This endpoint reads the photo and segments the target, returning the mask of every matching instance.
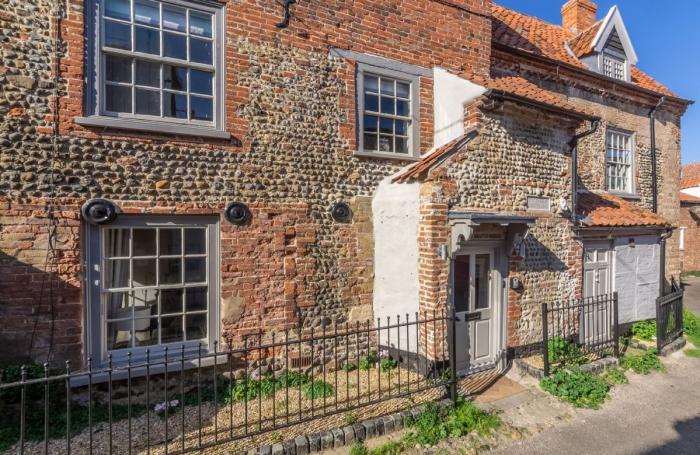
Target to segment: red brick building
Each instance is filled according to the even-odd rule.
[[[679,194],[681,209],[679,230],[681,239],[680,249],[681,265],[682,272],[693,272],[700,271],[700,163],[693,163],[683,167],[681,178],[681,190]]]
[[[102,363],[110,353],[117,361],[129,352],[138,357],[148,347],[174,344],[188,346],[265,331],[325,326],[456,305],[460,312],[477,313],[482,331],[470,323],[460,328],[462,367],[468,370],[505,361],[506,352],[531,343],[542,333],[537,325],[540,303],[619,291],[625,321],[647,318],[649,300],[658,293],[660,264],[647,271],[634,266],[640,254],[658,257],[664,235],[679,223],[680,118],[689,104],[636,67],[637,58],[617,8],[596,22],[596,5],[589,0],[571,0],[564,6],[562,27],[481,0],[361,1],[306,1],[293,4],[289,24],[281,23],[283,11],[278,3],[247,0],[41,0],[34,2],[9,1],[0,6],[0,24],[7,33],[2,50],[0,120],[0,312],[5,361],[24,359]],[[679,274],[676,234],[667,241],[667,276]],[[628,294],[643,281],[644,293]]]

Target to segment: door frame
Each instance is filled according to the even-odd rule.
[[[469,254],[489,253],[492,257],[492,274],[490,294],[492,301],[492,317],[493,329],[491,339],[493,355],[492,360],[489,365],[504,370],[507,362],[506,350],[507,324],[507,288],[506,284],[507,270],[507,260],[504,242],[500,241],[471,241],[467,246],[462,246],[451,254],[450,261],[448,287],[448,304],[450,308],[454,308],[454,263],[457,256]],[[469,367],[459,371],[459,375],[469,375],[485,369],[483,368],[473,369]],[[456,354],[457,346],[454,351]]]

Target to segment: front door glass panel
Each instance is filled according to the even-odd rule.
[[[474,310],[482,310],[490,307],[489,295],[490,259],[490,254],[475,254],[475,290],[475,306]]]
[[[454,265],[454,301],[455,311],[458,313],[469,311],[470,293],[470,255],[464,255],[456,257]]]

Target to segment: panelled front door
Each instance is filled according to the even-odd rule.
[[[583,295],[584,299],[593,299],[598,296],[607,295],[613,292],[611,281],[611,265],[613,253],[609,242],[595,242],[584,245],[584,284]],[[584,306],[581,316],[580,329],[580,338],[582,343],[590,344],[599,341],[609,340],[611,336],[611,326],[609,322],[612,316],[607,305],[588,304]]]
[[[484,251],[457,255],[453,263],[453,301],[457,318],[456,327],[456,360],[458,371],[473,370],[484,366],[493,364],[495,347],[494,338],[495,294],[492,289],[494,262],[494,256],[492,251]]]

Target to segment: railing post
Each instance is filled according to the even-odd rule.
[[[454,306],[449,305],[450,325],[451,331],[448,338],[450,359],[449,359],[451,370],[450,395],[451,400],[456,404],[457,398],[457,378],[456,355],[456,314]]]
[[[656,298],[656,334],[657,354],[661,353],[662,343],[662,326],[663,324],[662,319],[661,308],[661,303],[662,297]]]
[[[543,353],[544,375],[549,377],[550,369],[548,354],[548,320],[547,316],[548,312],[548,307],[546,302],[542,304],[542,315],[543,337]]]
[[[614,291],[613,296],[613,326],[614,348],[614,356],[618,359],[620,354],[619,345],[619,302],[618,293]]]

